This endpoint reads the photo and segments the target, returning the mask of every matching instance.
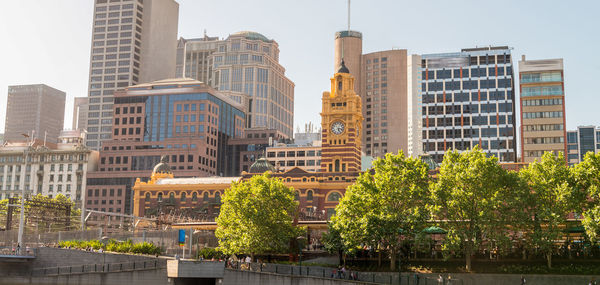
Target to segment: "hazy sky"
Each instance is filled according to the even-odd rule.
[[[600,125],[600,89],[593,83],[600,78],[600,18],[596,15],[600,8],[600,1],[507,0],[503,1],[459,0],[425,0],[413,1],[353,0],[351,29],[363,32],[363,53],[405,47],[411,53],[421,54],[459,51],[461,48],[490,45],[507,45],[513,48],[513,58],[516,63],[524,53],[528,59],[564,58],[565,76],[567,129],[572,129],[579,125]],[[281,64],[286,68],[286,74],[295,84],[295,126],[311,121],[320,124],[321,93],[329,88],[329,79],[333,71],[333,41],[335,32],[346,28],[347,15],[346,0],[178,0],[180,5],[179,24],[179,35],[188,38],[201,37],[206,29],[209,36],[225,37],[237,31],[248,30],[259,32],[279,43]],[[85,96],[87,92],[93,0],[1,0],[0,6],[0,132],[4,131],[7,85],[44,83],[68,93],[64,127],[71,128],[73,97]]]

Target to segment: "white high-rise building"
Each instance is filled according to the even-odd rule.
[[[89,101],[86,124],[79,124],[79,128],[85,128],[88,132],[86,145],[91,148],[99,149],[102,141],[111,139],[111,135],[113,119],[113,94],[115,90],[122,89],[128,86],[174,77],[177,40],[178,14],[179,4],[173,0],[95,0],[88,97]]]

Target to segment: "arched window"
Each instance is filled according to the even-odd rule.
[[[312,190],[308,190],[307,193],[307,201],[312,201],[313,199],[313,192]]]
[[[185,202],[186,200],[186,192],[182,192],[181,195],[180,200],[181,202]]]
[[[340,162],[339,160],[335,160],[335,172],[339,172],[340,170]]]
[[[205,202],[209,202],[209,196],[208,192],[204,192],[203,197],[203,201]]]
[[[340,194],[336,192],[333,192],[329,194],[327,198],[327,201],[336,202],[340,200],[341,199],[341,195]]]
[[[158,202],[162,202],[163,198],[163,194],[162,193],[158,193],[157,200]]]
[[[175,201],[175,196],[173,192],[172,191],[169,195],[169,201],[170,203],[174,203]]]
[[[220,192],[216,192],[215,195],[215,202],[219,204],[221,203],[221,199]]]
[[[198,201],[197,192],[193,192],[192,196],[192,200],[193,202],[197,202]]]
[[[145,196],[145,202],[150,202],[151,197],[150,194],[151,193],[146,193]]]

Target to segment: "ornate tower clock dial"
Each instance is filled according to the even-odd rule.
[[[338,135],[344,133],[345,129],[345,125],[344,123],[340,121],[335,121],[337,122],[332,123],[331,128],[332,133]]]

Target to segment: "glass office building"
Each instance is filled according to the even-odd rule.
[[[588,152],[592,152],[596,153],[600,152],[600,128],[595,126],[579,126],[577,130],[567,131],[567,157],[569,165],[573,165],[582,161]]]
[[[498,157],[500,162],[516,162],[515,125],[515,104],[513,67],[510,48],[504,46],[466,49],[456,53],[433,54],[422,55],[421,66],[422,128],[423,152],[430,155],[437,163],[442,162],[445,151],[453,149],[460,151],[466,150],[478,145],[488,154]]]

